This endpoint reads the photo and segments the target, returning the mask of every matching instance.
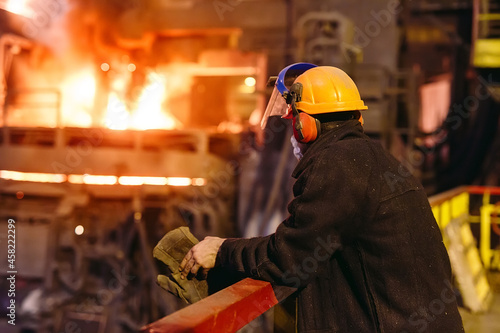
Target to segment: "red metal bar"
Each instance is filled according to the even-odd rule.
[[[200,332],[215,332],[219,333],[230,332],[234,332],[241,328],[278,303],[278,298],[286,298],[296,289],[288,288],[286,292],[281,291],[277,298],[273,289],[270,283],[247,278],[222,290],[200,301],[146,326],[141,329],[141,333],[163,333]]]
[[[492,195],[500,195],[500,187],[495,187],[477,186],[469,186],[468,189],[469,194],[483,194],[487,192],[488,192]]]

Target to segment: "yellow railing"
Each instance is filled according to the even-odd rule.
[[[480,237],[479,248],[481,259],[486,269],[493,269],[500,270],[500,251],[497,249],[492,249],[491,240],[491,233],[492,231],[500,237],[500,227],[498,226],[499,222],[498,216],[500,212],[500,199],[494,203],[492,201],[492,196],[500,196],[500,188],[493,188],[471,187],[469,191],[473,194],[481,194],[483,195],[479,218],[480,228]],[[473,216],[470,217],[471,222],[476,222],[479,220]]]
[[[500,229],[496,216],[500,211],[500,201],[496,204],[491,202],[492,196],[500,196],[500,188],[472,186],[467,187],[463,186],[429,198],[434,215],[443,235],[443,239],[448,251],[456,280],[466,307],[475,312],[480,312],[488,309],[491,299],[491,292],[487,276],[487,269],[500,269],[500,250],[491,248],[492,230],[500,236]],[[479,197],[473,203],[481,204],[478,216],[476,206],[472,212],[470,205],[473,196],[482,196],[482,202]],[[479,228],[475,228],[477,239],[473,234],[471,228],[475,223],[479,223]]]
[[[492,230],[500,235],[499,219],[500,211],[500,197],[497,203],[491,202],[493,196],[500,196],[500,187],[463,186],[429,198],[433,213],[441,230],[444,230],[451,221],[465,215],[470,223],[480,223],[479,244],[478,248],[481,260],[485,268],[491,268],[500,269],[500,264],[497,260],[499,251],[491,248],[491,234]],[[482,205],[480,208],[480,216],[470,214],[469,209],[469,201],[471,195],[482,195]],[[496,265],[492,267],[492,260]]]

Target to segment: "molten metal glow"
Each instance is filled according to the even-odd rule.
[[[30,4],[31,0],[3,0],[5,1],[0,1],[0,6],[4,9],[9,12],[27,17],[31,17],[33,15],[33,11],[30,6]]]
[[[202,178],[196,178],[192,179],[192,185],[195,186],[205,186],[207,183],[206,179]]]
[[[142,177],[135,177],[123,176],[118,179],[118,183],[121,185],[134,186],[139,186],[144,184]]]
[[[117,185],[133,186],[150,185],[163,186],[167,185],[172,186],[205,186],[207,183],[206,179],[202,178],[172,177],[159,177],[123,176],[119,177],[106,175],[77,175],[73,174],[67,176],[63,174],[26,173],[14,171],[0,170],[0,179],[19,181],[23,181],[49,183],[62,183],[67,181],[72,184],[103,185]]]
[[[84,176],[82,175],[69,175],[68,178],[68,182],[74,184],[84,184]]]
[[[0,170],[0,178],[8,180],[23,181],[31,182],[52,183],[62,183],[66,181],[66,176],[61,174],[56,174],[34,173],[27,173],[23,172]]]
[[[167,179],[167,184],[171,186],[190,186],[191,184],[191,180],[190,178],[178,177],[170,177],[168,178]]]
[[[136,186],[145,185],[167,185],[168,182],[166,177],[139,177],[121,176],[118,181],[120,185]]]
[[[90,175],[85,175],[84,174],[83,179],[84,184],[95,185],[113,185],[117,183],[117,177],[115,176],[104,176],[98,175],[100,176]]]
[[[69,175],[68,178],[68,182],[74,184],[100,185],[113,185],[117,183],[117,178],[116,176],[88,175]]]

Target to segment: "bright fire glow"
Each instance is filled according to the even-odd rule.
[[[73,174],[67,176],[63,174],[26,173],[14,171],[0,170],[0,179],[19,181],[23,181],[49,183],[62,183],[67,181],[72,184],[103,185],[117,185],[115,184],[130,186],[152,185],[161,186],[169,185],[170,186],[204,186],[207,184],[207,180],[203,178],[171,177],[159,177],[123,176],[119,177],[106,175],[77,175]]]
[[[33,15],[33,11],[29,6],[31,1],[29,0],[7,0],[6,2],[4,1],[0,2],[0,4],[5,10],[9,12],[27,17],[31,17]]]
[[[109,128],[115,130],[124,130],[128,128],[128,126],[130,115],[125,104],[122,101],[117,95],[116,93],[112,93],[109,95],[109,99],[105,121],[105,125]]]
[[[110,93],[108,102],[107,111],[104,122],[106,127],[116,130],[135,129],[139,130],[158,129],[173,129],[182,126],[172,115],[165,111],[163,105],[167,97],[166,77],[150,71],[147,75],[146,84],[135,103],[135,106],[130,108],[116,92]]]
[[[153,72],[150,72],[147,77],[147,84],[139,98],[136,110],[133,112],[132,121],[132,128],[143,130],[152,129],[174,129],[176,125],[175,119],[164,111],[162,106],[166,96],[166,78]]]
[[[92,118],[90,115],[93,109],[96,90],[96,80],[93,74],[93,70],[90,66],[78,72],[74,73],[61,84],[61,89],[63,98],[62,103],[64,122],[66,126],[89,127],[92,123]]]

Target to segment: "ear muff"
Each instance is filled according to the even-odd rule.
[[[312,142],[317,139],[320,134],[321,130],[321,125],[320,121],[305,113],[300,112],[297,117],[293,117],[293,132],[295,137],[299,142],[304,143],[308,143]]]

